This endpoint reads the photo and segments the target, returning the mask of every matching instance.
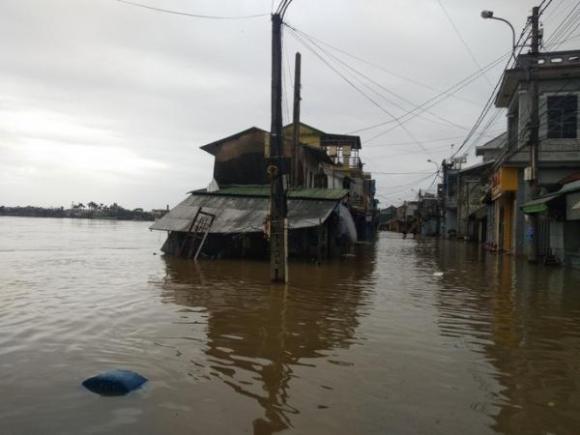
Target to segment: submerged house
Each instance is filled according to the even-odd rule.
[[[189,257],[264,257],[268,255],[269,207],[270,186],[267,173],[270,139],[270,133],[257,127],[251,128],[200,147],[214,156],[213,179],[208,188],[191,191],[188,197],[153,225],[150,229],[168,231],[168,238],[161,250],[168,254]],[[290,256],[310,257],[321,259],[346,252],[361,237],[372,233],[378,214],[374,197],[374,183],[369,174],[363,172],[358,153],[360,149],[360,138],[355,136],[328,134],[301,123],[298,150],[292,149],[292,125],[285,127],[284,155],[288,170],[287,184],[288,216],[288,252]]]

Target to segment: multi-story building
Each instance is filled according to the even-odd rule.
[[[344,253],[355,241],[372,238],[378,225],[377,203],[374,199],[374,180],[365,172],[358,156],[361,145],[359,136],[328,134],[301,123],[298,145],[292,142],[293,124],[284,128],[283,165],[287,190],[288,222],[288,247],[290,255],[322,257]],[[257,127],[250,128],[200,147],[214,157],[213,179],[207,188],[192,191],[188,197],[153,225],[152,229],[169,231],[169,236],[163,248],[164,252],[185,256],[207,255],[212,256],[264,256],[268,252],[270,183],[269,178],[270,133]],[[200,245],[198,233],[206,233]]]
[[[493,231],[498,250],[516,254],[525,254],[531,242],[537,245],[539,256],[550,255],[550,241],[557,226],[549,224],[555,220],[546,215],[538,215],[538,225],[532,225],[521,209],[530,197],[530,179],[535,176],[537,188],[536,197],[556,191],[562,187],[566,179],[580,171],[580,133],[578,119],[578,98],[580,94],[580,50],[542,53],[535,55],[519,55],[515,67],[506,71],[495,99],[496,107],[507,109],[507,140],[494,150],[495,155],[491,183],[491,200],[494,217]],[[531,144],[530,137],[534,96],[532,92],[531,79],[536,80],[538,89],[539,140],[537,144]],[[538,147],[538,157],[536,173],[532,173],[530,154],[530,145]]]

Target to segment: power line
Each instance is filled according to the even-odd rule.
[[[493,99],[499,86],[500,85],[506,71],[504,71],[488,100],[485,106],[472,129],[461,145],[451,156],[452,159],[467,143],[473,136],[485,118],[492,106]],[[576,21],[573,13],[580,4],[579,0],[567,16],[560,24],[557,28],[566,29],[566,27],[572,25],[569,23],[575,23]],[[566,30],[562,30],[559,32],[555,33],[551,39],[560,39],[566,35]],[[524,28],[516,45],[519,46],[519,43],[524,37],[525,32],[529,24],[529,21]],[[493,123],[499,112],[497,112],[495,116],[489,121],[487,126],[483,129],[482,133]],[[544,10],[547,8],[551,2],[551,0],[545,5]],[[477,141],[475,141],[467,150],[471,149]],[[570,32],[573,33],[580,23]],[[523,47],[519,51],[518,55],[522,53]],[[520,136],[521,130],[518,134],[518,141]],[[575,13],[580,15],[580,10]],[[481,133],[477,140],[481,139]],[[568,24],[563,24],[567,22],[568,20]]]
[[[415,150],[399,152],[393,153],[393,149],[390,149],[386,152],[382,152],[378,154],[370,153],[366,153],[367,158],[370,159],[385,158],[383,157],[393,158],[412,155],[417,155],[423,152],[419,150]],[[448,151],[450,147],[449,145],[445,145],[437,147],[431,148],[430,147],[430,151],[436,155],[436,156],[440,154]]]
[[[292,2],[294,0],[281,0],[278,7],[276,11],[276,14],[280,15],[282,17],[284,16],[286,11]]]
[[[439,93],[442,91],[428,84],[411,78],[388,69],[381,65],[360,57],[333,45],[319,38],[305,32],[286,22],[285,24],[312,40],[313,40],[349,57],[362,63],[366,64],[382,71],[385,73],[397,78],[408,82],[420,87]],[[471,104],[479,106],[478,102],[455,95],[449,95],[458,99]]]
[[[399,117],[399,120],[406,122],[418,116],[425,111],[447,99],[453,94],[457,93],[471,83],[481,75],[480,70],[468,76],[439,94],[432,97],[425,101],[414,109]],[[352,131],[349,133],[357,133],[386,125],[391,123],[394,121],[385,121]],[[484,71],[489,70],[496,66],[507,57],[511,55],[510,51],[492,62],[483,68]],[[375,139],[393,130],[393,127],[375,136],[370,140]]]
[[[577,9],[580,5],[580,1],[574,5],[566,15],[566,16],[556,27],[551,35],[546,41],[546,43],[552,43],[557,45],[560,39],[563,39],[566,29],[577,21],[574,20],[577,18],[578,13]]]
[[[491,87],[492,84],[488,77],[483,73],[481,65],[476,58],[473,52],[465,40],[460,31],[453,20],[445,7],[442,2],[442,0],[437,0],[442,10],[459,38],[469,54],[469,55],[475,64],[479,69],[482,73],[482,75]]]
[[[190,17],[202,19],[223,20],[233,20],[250,19],[262,17],[269,16],[269,14],[256,14],[236,16],[228,16],[210,15],[191,13],[156,7],[143,4],[127,0],[115,0],[115,1],[136,7],[150,10],[163,13]]]
[[[425,144],[427,144],[452,140],[459,139],[464,137],[463,135],[460,135],[456,136],[452,136],[444,138],[431,139],[427,141],[419,141]],[[395,143],[374,144],[371,146],[376,147],[394,147],[414,144],[414,142],[397,142]]]
[[[546,0],[544,0],[540,3],[539,8],[539,13],[540,15],[544,13],[547,8],[549,7],[552,2],[552,0],[548,0],[544,7],[544,3],[546,3]]]
[[[570,36],[577,30],[580,25],[580,10],[576,10],[574,14],[569,16],[568,21],[559,34],[555,39],[554,44],[554,49],[559,48],[566,40]],[[580,1],[576,6],[577,8],[580,4]]]
[[[473,136],[487,115],[487,114],[493,105],[493,101],[497,91],[502,82],[504,76],[507,69],[511,63],[512,57],[510,57],[499,79],[493,89],[484,107],[479,115],[476,120],[472,128],[462,143],[452,154],[450,158],[452,158],[458,154],[465,146]],[[526,31],[529,26],[529,21],[521,31],[520,36],[517,42],[516,41],[516,46],[519,46],[522,40],[527,40]],[[523,49],[523,45],[519,50],[518,55],[519,55]]]
[[[352,72],[362,77],[375,86],[385,92],[404,102],[412,107],[417,107],[416,103],[415,103],[387,88],[383,85],[375,80],[326,50],[317,43],[315,39],[314,39],[304,32],[292,26],[287,25],[291,30],[298,33],[307,39],[322,52],[339,63]],[[451,126],[463,129],[467,129],[467,128],[429,111],[424,111],[428,114]],[[397,103],[389,100],[382,94],[371,87],[363,83],[363,85],[373,93],[377,94],[391,104],[406,112],[408,109]],[[434,122],[436,121],[428,120]]]
[[[314,48],[301,37],[298,33],[293,31],[292,33],[294,37],[316,56],[333,71],[364,97],[399,124],[413,141],[429,155],[429,151],[419,143],[411,132],[405,127],[398,120],[389,110],[385,108],[373,98],[366,93],[344,74],[336,68]],[[294,30],[287,25],[286,25],[289,29]]]
[[[427,175],[411,181],[397,185],[391,185],[388,187],[393,188],[398,188],[405,187],[413,185],[417,185],[417,183],[420,183],[426,180],[432,178],[430,177],[438,173],[438,171],[436,172],[432,172]],[[409,189],[397,189],[392,193],[396,193],[408,190]]]

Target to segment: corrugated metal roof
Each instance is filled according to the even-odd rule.
[[[578,180],[566,184],[557,192],[555,192],[561,194],[575,192],[580,190],[580,180]]]
[[[158,230],[187,232],[199,207],[203,207],[204,211],[215,214],[216,218],[209,233],[243,233],[262,232],[265,219],[269,212],[269,197],[242,197],[219,195],[199,195],[195,194],[188,197],[163,217],[152,225],[149,229]],[[338,201],[303,199],[289,199],[288,204],[288,220],[290,229],[308,228],[318,226],[321,221],[324,223],[336,206]]]
[[[559,190],[551,193],[544,196],[527,202],[522,205],[521,208],[525,214],[540,213],[548,210],[547,204],[551,201],[566,194],[573,193],[580,190],[580,180],[576,181],[572,182],[565,185]]]
[[[210,196],[232,196],[251,197],[268,198],[270,194],[270,187],[267,185],[231,185],[224,186],[217,191],[209,192],[200,190],[191,192],[195,195]],[[288,199],[312,199],[338,201],[347,195],[350,191],[343,189],[332,189],[311,188],[307,189],[292,189],[288,191]]]
[[[523,204],[521,207],[522,211],[527,214],[540,213],[548,210],[547,204],[551,201],[559,197],[556,193],[555,195],[551,195],[545,196],[541,198],[535,199]]]

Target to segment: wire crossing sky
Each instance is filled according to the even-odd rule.
[[[141,8],[147,9],[152,11],[170,14],[202,19],[225,20],[233,20],[248,19],[264,17],[269,15],[268,13],[234,16],[207,15],[190,13],[182,11],[178,11],[174,10],[151,6],[144,4],[130,1],[126,0],[113,0],[115,1],[136,7]]]
[[[451,154],[467,152],[470,163],[476,161],[472,148],[500,134],[506,127],[505,113],[489,104],[489,99],[509,57],[511,41],[508,29],[479,17],[483,8],[511,21],[516,29],[524,28],[532,7],[542,3],[545,49],[580,49],[580,2],[576,0],[543,1],[521,0],[442,0],[445,14],[438,0],[370,0],[362,2],[347,0],[273,0],[199,0],[187,2],[180,0],[3,0],[0,4],[0,205],[70,206],[71,202],[117,203],[127,207],[159,208],[178,203],[189,190],[206,187],[212,180],[213,158],[198,147],[254,126],[270,129],[271,12],[286,10],[285,20],[295,30],[284,29],[285,123],[290,122],[292,72],[295,52],[302,52],[302,120],[326,132],[361,134],[364,169],[376,172],[378,194],[386,201],[412,198],[419,189],[435,188],[432,161],[439,162]]]

